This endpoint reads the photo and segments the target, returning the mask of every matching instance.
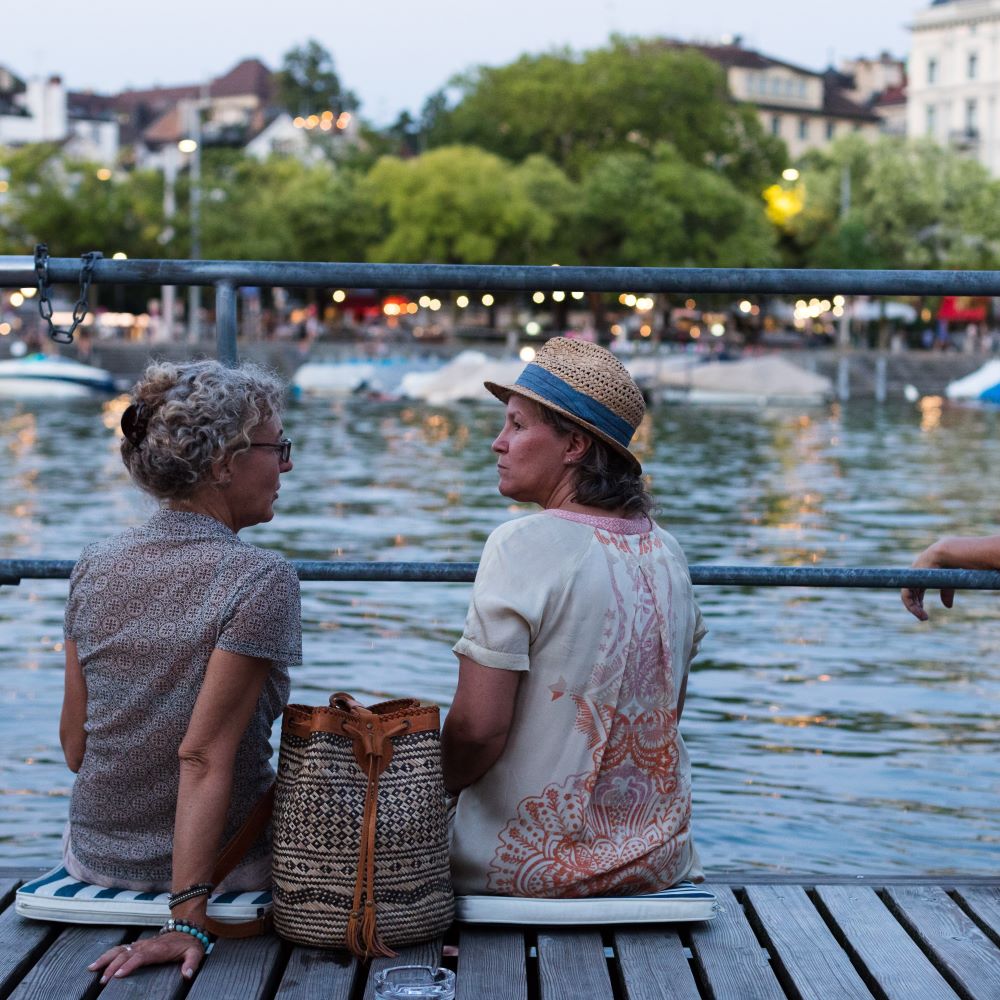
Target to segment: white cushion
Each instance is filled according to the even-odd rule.
[[[80,924],[107,924],[149,926],[161,926],[169,917],[169,894],[109,888],[79,881],[70,875],[62,865],[17,889],[15,904],[16,912],[25,917],[49,921]],[[210,917],[223,922],[239,922],[255,919],[271,909],[272,901],[270,891],[215,893],[209,897],[207,913]]]
[[[718,904],[712,891],[683,881],[670,889],[647,895],[552,899],[480,895],[458,896],[456,900],[456,920],[466,923],[562,925],[683,922],[712,920],[717,914]]]

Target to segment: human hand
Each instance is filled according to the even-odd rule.
[[[902,603],[906,609],[920,621],[927,621],[929,616],[924,606],[925,588],[902,588],[901,594]],[[912,565],[916,568],[943,568],[939,553],[940,542],[936,542],[919,555]],[[955,593],[953,589],[941,589],[940,594],[941,602],[947,608],[953,607]]]
[[[88,971],[101,971],[101,985],[113,978],[123,978],[143,966],[180,961],[182,976],[190,979],[198,969],[206,953],[199,941],[189,934],[177,931],[139,940],[127,945],[118,945],[106,951],[94,962],[88,966]]]

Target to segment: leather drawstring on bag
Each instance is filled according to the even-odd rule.
[[[383,719],[346,696],[338,694],[331,697],[331,704],[343,710],[348,703],[352,719],[343,723],[343,732],[354,740],[354,754],[367,777],[367,783],[353,903],[347,926],[347,946],[354,953],[366,959],[373,957],[396,957],[396,953],[384,944],[378,934],[376,902],[374,896],[375,872],[375,848],[379,778],[391,761],[393,749],[391,739],[410,728],[410,721]]]

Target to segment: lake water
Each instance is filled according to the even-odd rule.
[[[755,868],[802,872],[993,873],[998,859],[1000,763],[996,720],[1000,712],[1000,611],[993,593],[960,594],[953,612],[934,607],[929,625],[910,619],[893,591],[698,587],[710,631],[693,670],[682,727],[694,765],[695,834],[708,870]],[[862,401],[808,412],[660,407],[639,431],[638,452],[652,478],[661,522],[677,535],[692,563],[901,567],[938,534],[997,531],[997,488],[1000,481],[1000,415],[992,411],[878,407]],[[275,521],[246,531],[247,539],[303,559],[473,561],[492,527],[522,511],[499,496],[489,443],[499,424],[499,406],[428,407],[352,400],[292,403],[284,423],[295,444],[295,470],[285,478]],[[4,464],[0,507],[0,557],[73,559],[86,544],[146,518],[152,505],[130,486],[118,458],[115,428],[123,403],[16,403],[0,402],[0,452]],[[303,584],[305,665],[294,672],[293,700],[321,704],[332,690],[347,689],[366,699],[415,694],[448,705],[457,674],[450,646],[460,634],[470,587],[459,584]],[[66,581],[29,581],[0,590],[0,693],[4,705],[0,754],[0,863],[47,863],[56,860],[72,777],[62,762],[57,733],[62,684],[61,623]]]

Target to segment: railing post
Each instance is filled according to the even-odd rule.
[[[236,290],[232,282],[220,281],[215,286],[216,295],[215,306],[216,312],[217,356],[218,360],[229,367],[235,367],[238,363],[237,334],[237,301]]]

